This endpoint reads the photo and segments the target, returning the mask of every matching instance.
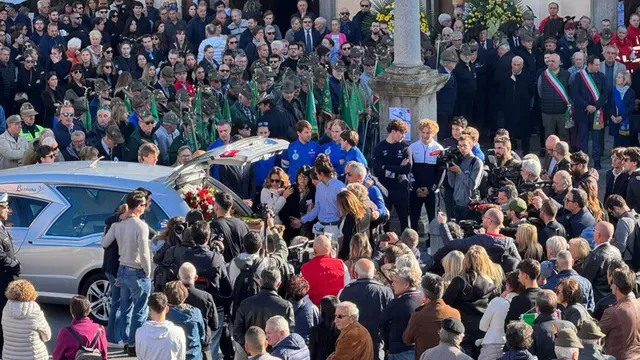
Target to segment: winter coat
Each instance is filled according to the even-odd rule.
[[[290,331],[295,333],[295,319],[292,305],[278,295],[275,289],[262,288],[259,293],[244,300],[240,305],[235,315],[234,326],[234,340],[244,347],[244,338],[246,330],[252,326],[257,326],[263,329],[265,328],[267,320],[272,317],[278,315],[283,316],[289,323]]]
[[[428,349],[437,346],[440,340],[439,333],[441,327],[442,321],[446,318],[452,317],[460,320],[461,316],[459,311],[444,303],[443,299],[438,299],[429,302],[422,307],[417,309],[410,319],[403,334],[403,340],[405,344],[414,344],[415,348],[415,356],[416,360]]]
[[[620,252],[614,245],[607,243],[600,245],[590,252],[585,261],[585,266],[582,276],[588,280],[592,284],[594,293],[594,299],[596,303],[610,293],[611,293],[611,290],[607,280],[607,271],[612,261],[621,258]]]
[[[520,75],[507,74],[503,79],[500,88],[505,125],[510,134],[517,139],[530,136],[530,127],[529,118],[531,103],[534,93],[534,83],[527,73],[522,72]]]
[[[518,350],[512,349],[508,351],[500,358],[497,360],[537,360],[538,358],[530,353],[528,350]]]
[[[185,359],[190,360],[197,360],[202,359],[202,346],[206,341],[206,330],[203,318],[200,310],[190,305],[183,304],[179,306],[170,306],[167,314],[166,319],[172,322],[176,325],[182,328],[186,337],[186,355]]]
[[[161,323],[153,321],[147,321],[139,328],[136,331],[135,337],[136,341],[136,354],[138,359],[143,360],[166,360],[185,359],[187,349],[185,333],[181,327],[175,325],[170,321],[165,321]]]
[[[282,195],[278,193],[277,189],[271,188],[262,188],[260,198],[260,203],[265,205],[274,210],[275,218],[275,222],[278,224],[282,224],[281,218],[279,216],[280,212],[286,203],[286,198]]]
[[[368,332],[360,323],[354,322],[343,329],[336,343],[336,350],[328,358],[328,360],[373,360],[374,356],[372,342]]]
[[[555,358],[554,346],[555,334],[559,331],[565,328],[569,328],[577,333],[577,329],[571,322],[558,319],[555,313],[543,313],[538,315],[533,324],[533,343],[529,351],[541,360],[551,360]]]
[[[320,320],[320,315],[319,308],[312,303],[308,296],[305,296],[302,300],[296,301],[291,299],[289,300],[292,304],[294,312],[296,327],[296,333],[303,337],[304,341],[309,341],[311,330],[311,328],[319,324]]]
[[[405,292],[389,303],[382,313],[379,324],[380,330],[380,336],[388,350],[389,354],[398,354],[407,351],[414,350],[413,344],[405,344],[402,339],[404,331],[408,325],[410,319],[420,305],[424,297],[421,291],[414,290]]]
[[[278,344],[274,346],[272,351],[271,356],[284,360],[310,360],[310,355],[309,350],[304,340],[298,333],[293,333],[281,340]]]
[[[7,130],[0,135],[0,169],[7,169],[14,168],[19,166],[26,150],[28,143],[26,137],[19,136],[16,140]]]
[[[47,360],[49,356],[45,343],[51,339],[51,330],[39,305],[34,301],[24,302],[9,300],[3,310],[2,317],[2,325],[4,340],[4,346],[2,350],[2,359],[7,360]]]

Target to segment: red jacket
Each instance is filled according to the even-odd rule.
[[[99,349],[104,360],[107,360],[108,349],[107,348],[106,329],[100,325],[85,317],[81,319],[73,319],[70,326],[88,346],[94,337],[99,328],[102,328],[101,333],[96,344],[96,348]],[[75,359],[75,356],[80,347],[71,333],[65,327],[60,329],[54,349],[53,354],[53,360],[70,360]]]
[[[310,288],[308,295],[310,299],[315,305],[319,306],[321,300],[324,296],[331,295],[337,296],[340,291],[344,288],[345,266],[341,260],[333,258],[327,255],[316,256],[301,267],[301,272],[304,278],[308,281]]]

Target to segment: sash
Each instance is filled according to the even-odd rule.
[[[599,100],[600,96],[600,92],[597,87],[591,75],[586,72],[588,71],[584,70],[580,72],[580,74],[585,83],[595,102]],[[598,110],[594,113],[593,130],[599,130],[604,128],[604,117],[602,111]]]
[[[546,69],[543,73],[552,86],[563,100],[567,107],[565,114],[565,128],[572,128],[574,124],[572,117],[573,116],[571,102],[567,91],[564,86],[557,77],[550,69]]]

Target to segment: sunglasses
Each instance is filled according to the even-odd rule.
[[[112,17],[116,17],[120,16],[116,13],[114,14],[112,14],[111,17],[114,18]]]
[[[49,155],[45,155],[44,158],[49,159],[55,159],[56,155],[57,154],[47,154]]]
[[[270,182],[273,183],[281,183],[281,180],[279,179],[270,179]]]
[[[348,12],[341,12],[340,15],[350,15],[350,13]]]
[[[83,72],[80,70],[77,70],[73,71],[73,74],[80,74]]]
[[[347,51],[347,50],[351,50],[351,47],[343,47],[342,50]]]
[[[219,72],[226,73],[230,73],[230,70],[219,70]]]
[[[103,67],[106,69],[112,69],[112,66],[111,65],[107,65]]]
[[[269,123],[267,122],[261,122],[257,123],[257,126],[260,127],[268,127],[269,125]]]
[[[102,11],[98,12],[101,14],[105,14],[109,12],[105,10],[106,11]]]
[[[23,61],[26,63],[33,63],[33,60],[27,60]]]
[[[365,5],[361,4],[360,6],[364,8],[368,8],[371,6],[369,5]]]
[[[109,54],[113,52],[112,49],[108,49],[104,51],[104,52]]]
[[[229,44],[236,44],[239,42],[235,41],[230,41]]]
[[[147,125],[154,124],[155,121],[153,120],[149,121],[143,121],[143,123]]]
[[[275,32],[269,32],[265,33],[268,35],[275,35]]]
[[[62,113],[60,114],[66,117],[72,117],[76,114],[72,113]]]
[[[349,316],[350,315],[339,314],[335,314],[334,317],[338,319],[348,318]]]

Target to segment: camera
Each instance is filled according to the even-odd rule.
[[[174,226],[174,231],[176,235],[182,235],[187,228],[188,228],[188,224],[185,222],[180,222]]]
[[[520,178],[520,163],[514,165],[503,167],[496,167],[492,169],[489,173],[489,183],[491,187],[501,187],[503,182],[509,180],[515,184],[517,184]]]
[[[313,240],[309,240],[299,244],[288,247],[289,253],[288,258],[288,262],[293,266],[298,274],[302,265],[314,258]]]
[[[442,150],[438,156],[438,161],[447,165],[454,164],[459,164],[462,160],[462,155],[460,151],[457,147],[449,147]]]
[[[222,253],[224,249],[216,242],[224,243],[224,234],[220,233],[211,233],[210,240],[211,249],[219,253]]]
[[[463,231],[466,237],[470,236],[475,235],[475,230],[482,228],[482,224],[477,222],[473,220],[459,220],[458,223],[460,227]]]
[[[523,183],[520,185],[520,189],[522,193],[527,192],[533,192],[538,189],[542,189],[542,191],[546,194],[550,193],[552,184],[552,181],[541,181],[539,182],[527,182]]]
[[[273,208],[264,203],[259,203],[256,208],[257,212],[261,218],[265,219],[269,217],[275,217],[275,213]]]

